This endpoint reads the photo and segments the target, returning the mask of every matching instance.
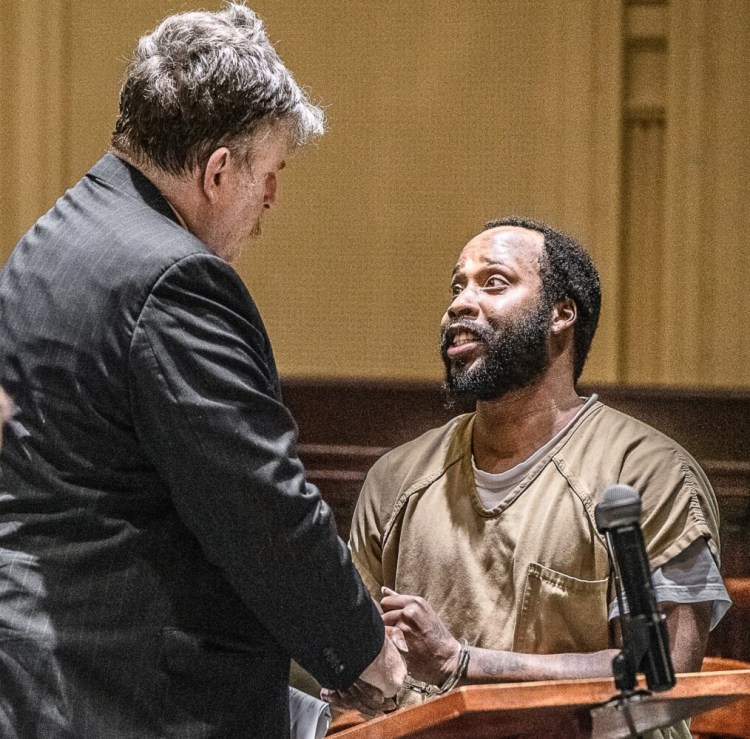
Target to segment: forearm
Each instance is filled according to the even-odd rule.
[[[612,659],[619,653],[619,649],[611,649],[590,653],[570,653],[538,655],[471,647],[470,660],[464,684],[498,682],[511,682],[608,677],[612,676]],[[711,602],[689,604],[661,603],[660,606],[667,618],[673,664],[676,672],[699,672],[705,648],[709,629],[711,610]],[[614,631],[619,634],[619,625]]]
[[[470,659],[464,684],[499,682],[515,682],[604,677],[612,676],[612,659],[618,654],[618,650],[612,649],[591,653],[544,654],[542,655],[492,650],[473,647],[469,649]]]

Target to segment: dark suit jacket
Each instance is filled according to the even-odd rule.
[[[296,426],[281,401],[270,344],[256,307],[236,272],[179,225],[165,200],[145,177],[109,153],[24,236],[0,275],[0,382],[16,400],[27,438],[11,435],[0,458],[0,736],[7,737],[278,737],[288,733],[287,682],[290,654],[326,687],[348,686],[379,652],[384,627],[335,529],[330,509],[305,479],[295,450]]]

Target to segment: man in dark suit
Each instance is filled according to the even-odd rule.
[[[241,4],[220,12],[173,15],[140,42],[124,81],[112,149],[20,240],[0,276],[0,381],[15,400],[18,434],[7,435],[0,463],[0,736],[5,737],[284,737],[289,731],[287,684],[290,655],[326,687],[344,690],[357,679],[393,695],[405,668],[336,531],[330,510],[304,476],[295,448],[296,427],[281,400],[271,346],[256,306],[230,263],[276,197],[277,177],[288,152],[323,131],[322,113],[305,96],[268,42],[260,20]]]

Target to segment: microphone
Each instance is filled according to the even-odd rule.
[[[636,683],[636,673],[644,672],[649,689],[656,691],[668,690],[676,683],[671,659],[666,619],[658,609],[640,524],[641,500],[637,490],[627,485],[614,485],[606,489],[600,503],[595,506],[595,521],[598,531],[605,535],[615,574],[615,579],[623,636],[623,651],[612,660],[616,686],[621,690],[632,691]],[[622,589],[629,608],[629,614],[624,613]]]

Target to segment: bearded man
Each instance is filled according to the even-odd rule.
[[[594,509],[606,487],[619,483],[631,485],[642,495],[642,526],[658,599],[667,619],[673,663],[677,671],[699,671],[709,631],[730,605],[718,570],[719,547],[716,499],[706,478],[690,455],[660,432],[575,391],[599,320],[600,282],[592,261],[577,242],[547,225],[526,219],[508,218],[490,222],[462,251],[451,280],[452,301],[442,321],[442,351],[449,393],[476,399],[476,412],[458,417],[385,455],[369,472],[355,512],[350,542],[355,563],[373,596],[380,599],[386,625],[399,628],[405,637],[413,697],[434,694],[461,684],[609,676],[618,641],[618,612],[606,544],[594,525]],[[690,736],[684,723],[663,731],[664,736]]]
[[[290,152],[323,131],[323,112],[311,103],[270,45],[259,17],[236,2],[218,13],[200,12],[171,16],[140,41],[123,84],[111,150],[21,239],[0,275],[0,381],[16,403],[15,433],[6,435],[0,466],[0,731],[2,738],[123,737],[289,737],[290,727],[288,685],[290,655],[327,687],[346,689],[360,676],[385,694],[394,694],[405,668],[337,533],[330,509],[306,480],[296,449],[296,426],[281,400],[271,346],[258,310],[231,263],[276,199],[279,172]]]

